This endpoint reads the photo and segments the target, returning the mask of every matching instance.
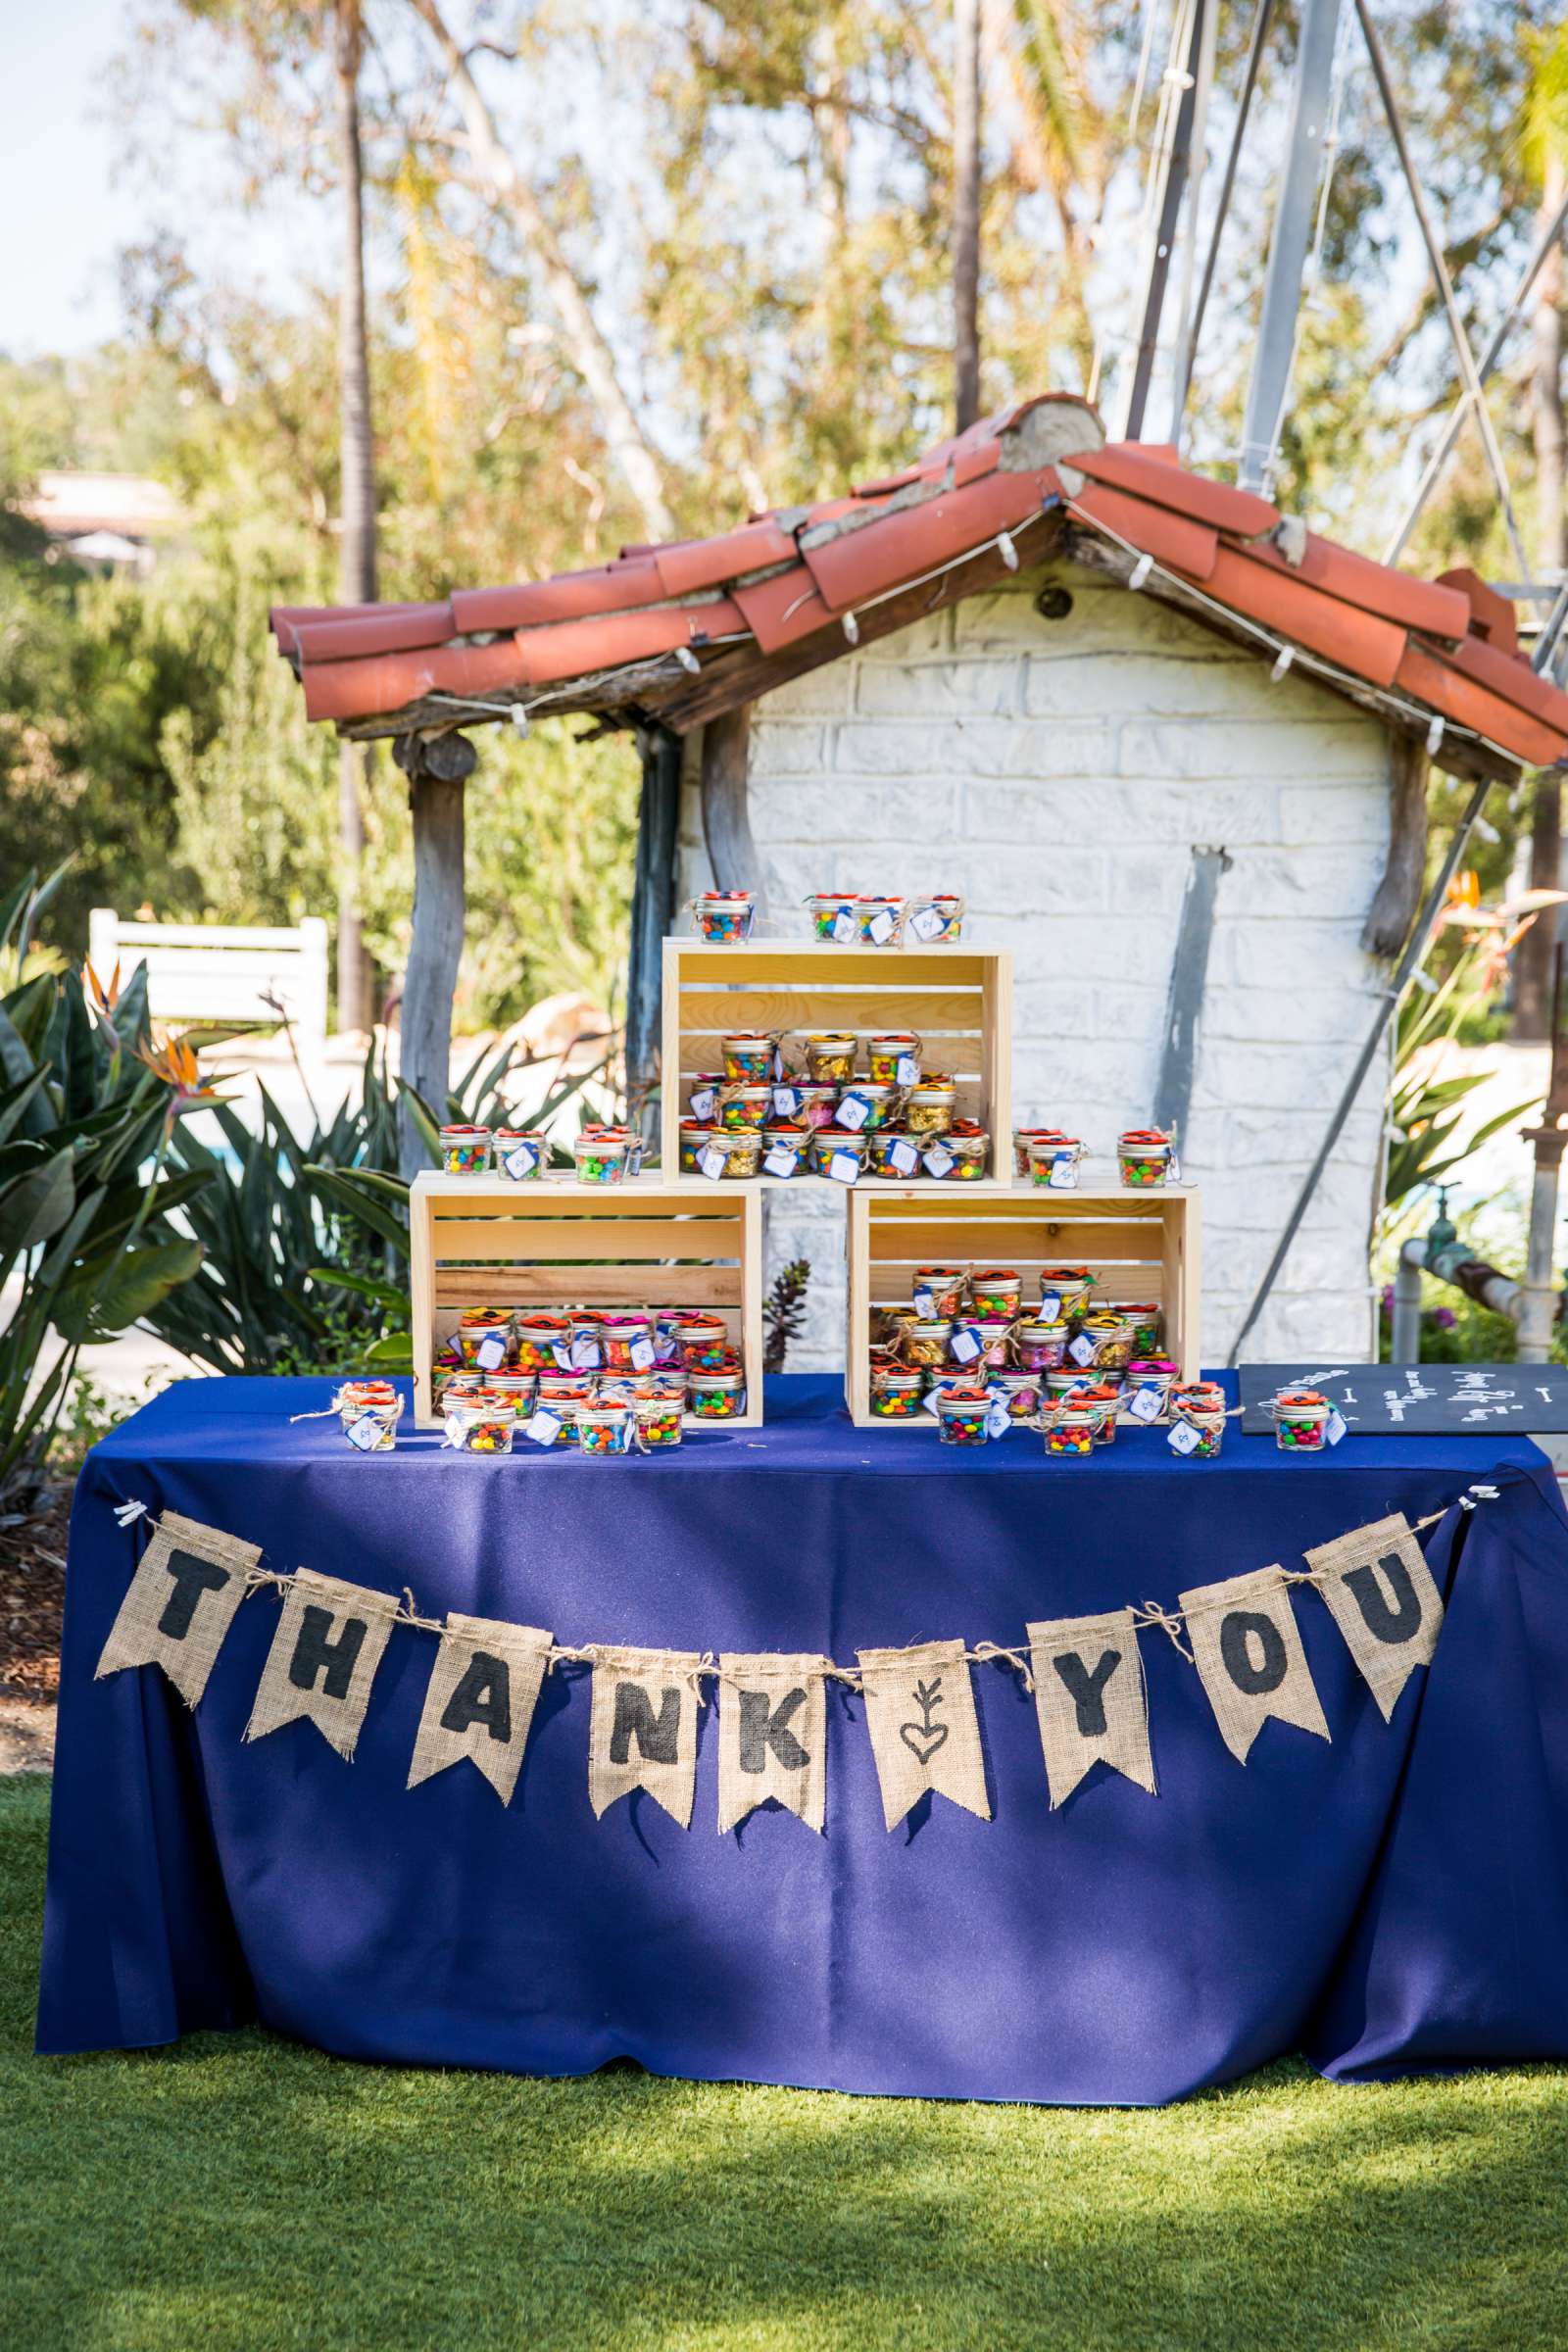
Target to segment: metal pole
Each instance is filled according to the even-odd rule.
[[[1193,119],[1189,145],[1190,182],[1187,235],[1184,244],[1175,351],[1169,438],[1179,455],[1194,360],[1193,296],[1200,201],[1206,163],[1207,115],[1214,74],[1218,1],[1201,12],[1200,37],[1197,41]]]
[[[1238,479],[1242,489],[1264,491],[1277,430],[1289,388],[1303,270],[1312,230],[1315,201],[1330,113],[1333,65],[1341,0],[1302,0],[1288,155],[1277,206],[1252,371],[1249,387]]]
[[[1526,1272],[1519,1320],[1519,1360],[1540,1363],[1548,1361],[1556,1312],[1554,1274],[1555,1243],[1561,1163],[1568,1137],[1560,1122],[1568,1112],[1568,1043],[1563,1030],[1564,995],[1564,948],[1560,940],[1554,951],[1550,1030],[1551,1055],[1549,1084],[1541,1125],[1523,1132],[1533,1146],[1535,1166],[1527,1249]]]
[[[1543,233],[1477,366],[1478,384],[1484,386],[1494,370],[1508,335],[1540,272],[1568,220],[1568,190],[1546,229]],[[1456,402],[1405,512],[1381,558],[1385,565],[1396,563],[1424,507],[1459,438],[1472,404],[1470,391],[1464,388]]]
[[[1355,0],[1356,11],[1386,116],[1416,215],[1423,241],[1444,307],[1466,393],[1473,410],[1502,510],[1514,559],[1524,582],[1533,579],[1513,509],[1502,456],[1442,248],[1409,149],[1382,45],[1365,0]]]
[[[1124,437],[1134,441],[1141,439],[1156,351],[1170,263],[1189,167],[1204,22],[1212,0],[1193,0],[1190,29],[1184,71],[1185,75],[1164,180],[1154,247],[1147,289]]]
[[[1421,1271],[1425,1264],[1427,1247],[1424,1241],[1410,1239],[1403,1246],[1395,1269],[1391,1348],[1391,1361],[1396,1364],[1414,1364],[1420,1361],[1420,1321],[1422,1298]]]
[[[1262,49],[1272,16],[1274,0],[1257,0],[1233,133],[1218,197],[1214,224],[1193,317],[1190,339],[1191,352],[1197,352],[1214,276],[1221,238],[1227,220],[1247,125],[1259,73]]]

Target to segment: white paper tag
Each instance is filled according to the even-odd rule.
[[[712,1119],[715,1107],[715,1091],[710,1087],[705,1087],[694,1091],[690,1100],[690,1115],[701,1122]]]
[[[935,906],[926,906],[917,910],[910,919],[910,928],[914,936],[924,942],[932,941],[941,935],[945,927],[944,917]]]
[[[523,1180],[531,1176],[538,1164],[538,1152],[533,1145],[523,1144],[514,1147],[506,1154],[504,1165],[507,1173],[514,1180]]]
[[[1078,1189],[1078,1170],[1076,1157],[1073,1153],[1059,1152],[1053,1159],[1049,1182],[1050,1189]]]
[[[935,1320],[936,1305],[935,1296],[929,1287],[921,1286],[913,1289],[911,1302],[917,1316],[922,1320]]]
[[[870,1106],[863,1097],[848,1093],[840,1101],[835,1115],[837,1124],[852,1132],[858,1132],[864,1125],[870,1111]]]
[[[843,1184],[853,1186],[858,1180],[860,1170],[860,1162],[855,1155],[843,1151],[836,1151],[831,1153],[827,1172],[831,1178]]]
[[[570,1370],[595,1370],[600,1368],[602,1361],[602,1349],[599,1340],[588,1335],[573,1339],[570,1350]]]
[[[507,1358],[507,1342],[500,1333],[490,1333],[481,1341],[476,1351],[476,1363],[480,1369],[491,1371],[501,1368]]]
[[[569,1344],[557,1342],[552,1344],[552,1353],[559,1369],[567,1373],[573,1369]]]
[[[924,1164],[930,1176],[939,1180],[948,1176],[956,1163],[954,1155],[939,1144],[931,1148],[923,1154]]]
[[[974,1331],[966,1327],[961,1327],[954,1331],[950,1340],[950,1351],[957,1362],[968,1363],[977,1358],[982,1352],[982,1343]]]
[[[784,1075],[785,1065],[781,1048],[775,1045],[772,1056],[770,1077],[775,1081],[782,1079]]]
[[[854,939],[856,930],[856,917],[849,907],[841,907],[835,915],[832,928],[832,936],[835,941],[843,943]]]
[[[652,1340],[645,1336],[632,1340],[629,1352],[630,1362],[634,1370],[643,1371],[653,1367],[655,1360],[655,1348]]]
[[[547,1407],[541,1406],[535,1410],[525,1427],[525,1435],[534,1442],[545,1446],[553,1446],[559,1436],[563,1425],[559,1416]]]
[[[774,1087],[772,1098],[774,1113],[780,1119],[795,1118],[802,1105],[802,1091],[794,1086],[780,1085]]]
[[[710,1180],[716,1181],[724,1176],[727,1166],[727,1152],[715,1146],[710,1146],[699,1154],[698,1165],[703,1175]]]
[[[1330,1413],[1325,1424],[1325,1437],[1327,1445],[1331,1446],[1336,1446],[1348,1435],[1348,1426],[1338,1408],[1334,1408]]]
[[[922,1409],[929,1413],[934,1418],[939,1416],[941,1396],[943,1392],[936,1390],[931,1390],[922,1400]]]
[[[892,1143],[887,1153],[888,1162],[898,1174],[905,1176],[913,1175],[919,1164],[919,1153],[907,1140],[900,1138]]]
[[[1178,1184],[1182,1181],[1179,1155],[1173,1149],[1169,1155],[1167,1172],[1168,1182]]]
[[[349,1426],[347,1432],[350,1443],[360,1449],[368,1450],[375,1447],[382,1433],[382,1424],[375,1415],[367,1413],[359,1416]]]
[[[1182,1455],[1191,1454],[1200,1443],[1199,1434],[1189,1422],[1179,1420],[1167,1433],[1167,1442],[1171,1449]]]
[[[1094,1342],[1081,1333],[1068,1346],[1067,1352],[1072,1361],[1081,1367],[1087,1367],[1095,1361],[1096,1349]]]
[[[464,1436],[462,1426],[456,1419],[448,1417],[445,1422],[443,1445],[447,1446],[459,1450],[463,1449]]]
[[[1152,1423],[1160,1417],[1163,1407],[1163,1400],[1158,1390],[1152,1387],[1142,1387],[1137,1390],[1129,1403],[1128,1410],[1131,1417],[1145,1424]]]
[[[799,1164],[799,1152],[788,1145],[777,1145],[769,1149],[763,1160],[764,1171],[776,1177],[786,1178],[795,1174]]]
[[[989,1439],[998,1439],[1006,1435],[1010,1427],[1010,1417],[1005,1404],[994,1404],[986,1417],[985,1425]]]
[[[1046,1324],[1054,1324],[1061,1319],[1061,1299],[1057,1293],[1043,1290],[1039,1307],[1038,1320]]]
[[[918,1062],[912,1055],[903,1054],[898,1057],[895,1067],[895,1082],[901,1087],[912,1087],[917,1083],[920,1075]]]
[[[885,944],[892,936],[895,929],[895,917],[889,910],[882,909],[872,916],[867,926],[867,936],[877,945]]]

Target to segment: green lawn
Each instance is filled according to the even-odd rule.
[[[47,1812],[46,1783],[0,1783],[0,2099],[5,2166],[0,2224],[0,2343],[7,2352],[269,2352],[271,2347],[487,2348],[815,2347],[1054,2347],[1054,2352],[1415,2346],[1537,2352],[1568,2344],[1568,2071],[1553,2068],[1385,2088],[1336,2090],[1293,2063],[1168,2112],[1081,2112],[897,2102],[650,2080],[627,2068],[568,2084],[351,2066],[250,2031],[146,2055],[40,2061],[29,2055]]]

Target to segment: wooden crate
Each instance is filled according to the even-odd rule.
[[[455,1331],[463,1308],[487,1304],[545,1307],[700,1306],[722,1315],[747,1371],[746,1414],[712,1427],[758,1427],[762,1422],[761,1203],[756,1187],[739,1181],[677,1188],[650,1175],[609,1188],[549,1179],[519,1185],[492,1175],[453,1176],[424,1171],[415,1179],[411,1195],[412,1325],[417,1424],[432,1425],[431,1361],[435,1348]]]
[[[685,1112],[694,1073],[722,1068],[721,1036],[734,1031],[790,1032],[843,1030],[864,1037],[876,1032],[910,1031],[921,1036],[926,1066],[952,1072],[957,1082],[956,1114],[974,1119],[991,1133],[994,1168],[1010,1165],[1011,957],[1009,952],[965,946],[883,949],[811,941],[713,945],[681,936],[664,941],[662,978],[662,1157],[665,1171],[676,1171],[678,1124]],[[762,1179],[763,1184],[830,1181],[817,1178]]]
[[[910,1423],[876,1419],[869,1412],[868,1351],[872,1308],[909,1302],[914,1269],[922,1263],[1015,1267],[1023,1277],[1026,1303],[1039,1297],[1039,1271],[1046,1265],[1084,1264],[1097,1274],[1102,1297],[1159,1301],[1164,1313],[1165,1350],[1186,1382],[1199,1379],[1200,1206],[1196,1189],[1184,1186],[1144,1193],[1118,1189],[1054,1193],[1022,1183],[895,1185],[864,1179],[849,1193],[846,1396],[856,1425],[870,1428],[910,1427]],[[935,1419],[922,1415],[918,1424],[935,1428]]]

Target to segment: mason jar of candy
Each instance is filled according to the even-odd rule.
[[[1094,1417],[1094,1434],[1096,1446],[1108,1446],[1114,1441],[1121,1398],[1119,1386],[1106,1382],[1095,1382],[1074,1393],[1076,1399],[1090,1409]]]
[[[950,1391],[938,1397],[938,1414],[941,1442],[948,1445],[975,1446],[984,1445],[988,1438],[988,1419],[992,1402],[986,1395],[968,1396]]]
[[[509,1400],[492,1402],[481,1397],[451,1404],[445,1412],[447,1443],[456,1449],[478,1454],[502,1455],[511,1454],[515,1427],[515,1411]]]
[[[1146,1406],[1136,1412],[1135,1417],[1152,1422],[1164,1418],[1170,1392],[1176,1376],[1176,1365],[1168,1359],[1135,1356],[1128,1362],[1125,1389],[1129,1410],[1133,1409],[1136,1398],[1143,1394],[1152,1394],[1156,1400],[1157,1411]]]
[[[1042,1189],[1077,1189],[1084,1147],[1076,1140],[1064,1136],[1048,1138],[1032,1137],[1027,1144],[1027,1172],[1032,1183]]]
[[[1075,1141],[1060,1130],[1050,1127],[1014,1129],[1012,1136],[1014,1174],[1023,1179],[1031,1174],[1030,1148],[1033,1143],[1066,1147]]]
[[[947,1361],[953,1325],[948,1318],[936,1317],[929,1319],[911,1319],[904,1324],[899,1343],[900,1352],[904,1363],[912,1367],[938,1367]]]
[[[1067,1327],[1064,1322],[1047,1323],[1026,1317],[1013,1326],[1010,1345],[1014,1361],[1025,1372],[1037,1374],[1060,1366],[1064,1360],[1068,1342]]]
[[[1040,1277],[1040,1316],[1042,1320],[1073,1319],[1084,1311],[1096,1279],[1088,1268],[1074,1266],[1043,1267]]]
[[[818,1083],[807,1081],[798,1083],[795,1090],[799,1100],[798,1115],[806,1126],[812,1130],[835,1124],[839,1089],[836,1084],[827,1082]]]
[[[989,1137],[974,1121],[953,1120],[942,1140],[952,1163],[945,1172],[947,1180],[957,1182],[978,1181],[985,1176],[989,1155]],[[927,1160],[928,1173],[936,1173]]]
[[[1023,1421],[1031,1421],[1039,1411],[1042,1398],[1042,1387],[1038,1374],[1025,1370],[1004,1370],[995,1375],[990,1385],[1000,1392],[1011,1419]]]
[[[880,1033],[869,1037],[867,1049],[867,1062],[870,1079],[875,1084],[906,1089],[919,1083],[921,1041],[915,1033]]]
[[[1198,1442],[1189,1448],[1177,1448],[1189,1452],[1191,1458],[1212,1458],[1220,1452],[1228,1414],[1224,1390],[1217,1383],[1200,1382],[1175,1387],[1170,1391],[1169,1407],[1173,1426],[1185,1424],[1194,1432]]]
[[[1128,1189],[1152,1189],[1163,1187],[1167,1184],[1172,1149],[1170,1137],[1161,1130],[1126,1131],[1118,1138],[1117,1156],[1121,1184]]]
[[[403,1409],[403,1398],[390,1383],[368,1381],[345,1383],[334,1399],[343,1435],[354,1449],[368,1452],[394,1449],[396,1426]]]
[[[489,1172],[492,1164],[493,1132],[486,1126],[461,1123],[443,1126],[437,1131],[443,1170],[448,1175],[466,1175]]]
[[[896,1100],[896,1089],[890,1085],[878,1085],[869,1080],[858,1079],[841,1091],[836,1121],[838,1125],[868,1134],[883,1126],[891,1115]]]
[[[842,1087],[853,1079],[857,1041],[855,1034],[841,1032],[808,1033],[804,1041],[808,1076],[812,1084]]]
[[[694,1368],[688,1371],[687,1409],[693,1418],[705,1422],[735,1418],[746,1410],[746,1394],[744,1370],[737,1359],[720,1368]]]
[[[833,1127],[815,1130],[811,1143],[811,1165],[814,1173],[845,1183],[856,1182],[865,1163],[869,1139],[864,1134]]]
[[[981,1344],[980,1363],[989,1370],[1005,1368],[1008,1358],[1008,1348],[1013,1326],[1012,1317],[1004,1316],[977,1316],[967,1327],[972,1329]]]
[[[678,1171],[687,1174],[699,1174],[699,1154],[715,1141],[718,1131],[710,1124],[692,1119],[681,1119],[678,1128]]]
[[[1273,1406],[1278,1449],[1300,1451],[1322,1451],[1326,1446],[1326,1425],[1332,1408],[1327,1397],[1309,1390],[1287,1390],[1279,1393]]]
[[[771,1114],[771,1087],[764,1083],[737,1082],[725,1084],[720,1090],[718,1109],[719,1123],[726,1130],[760,1128]]]
[[[919,1414],[924,1387],[923,1375],[918,1368],[881,1367],[871,1373],[869,1403],[872,1414],[880,1418],[910,1420]]]
[[[723,1131],[720,1139],[725,1155],[724,1175],[730,1179],[754,1178],[759,1174],[762,1150],[762,1130],[760,1125],[742,1125]]]
[[[1082,1316],[1079,1336],[1092,1343],[1095,1348],[1094,1364],[1102,1368],[1124,1368],[1130,1359],[1132,1348],[1132,1332],[1125,1318],[1107,1310],[1099,1310]]]
[[[808,1161],[809,1132],[803,1123],[793,1121],[767,1125],[762,1130],[763,1158],[762,1165],[765,1173],[783,1179],[792,1178],[806,1171]]]
[[[710,891],[700,894],[687,904],[699,936],[710,944],[742,944],[750,938],[756,914],[756,894],[748,891]]]
[[[579,1183],[600,1186],[619,1184],[625,1180],[631,1138],[621,1130],[586,1130],[578,1137],[574,1147],[576,1176]]]
[[[960,893],[937,892],[909,900],[906,928],[912,940],[922,945],[952,944],[961,937],[964,904]]]
[[[774,1035],[752,1032],[738,1032],[722,1037],[721,1046],[725,1080],[733,1084],[767,1083],[772,1080],[777,1040]]]
[[[858,937],[858,913],[860,901],[856,893],[813,893],[804,903],[808,913],[813,935],[817,940],[845,944],[853,943]]]
[[[1096,1438],[1097,1412],[1075,1393],[1044,1410],[1041,1417],[1047,1454],[1055,1457],[1083,1459],[1093,1454]]]
[[[458,1341],[464,1366],[485,1372],[499,1371],[507,1366],[511,1354],[513,1317],[510,1309],[499,1307],[479,1307],[463,1311],[460,1319]]]
[[[681,1444],[684,1393],[683,1389],[681,1394],[673,1396],[657,1395],[647,1397],[639,1396],[632,1401],[631,1410],[636,1445],[640,1450],[660,1450],[677,1446]]]
[[[867,1174],[884,1179],[906,1182],[919,1178],[921,1171],[919,1141],[899,1128],[883,1127],[868,1135],[865,1165]]]
[[[954,1266],[920,1265],[914,1269],[911,1286],[912,1300],[916,1311],[952,1319],[957,1313],[967,1278],[965,1269]]]
[[[693,1310],[682,1315],[678,1329],[678,1338],[682,1361],[689,1376],[694,1370],[719,1368],[723,1363],[728,1344],[728,1327],[719,1316]]]
[[[903,1113],[905,1123],[911,1134],[924,1138],[946,1132],[955,1114],[956,1092],[955,1081],[946,1075],[928,1074],[909,1092]]]
[[[622,1373],[653,1369],[654,1353],[651,1317],[645,1312],[637,1310],[606,1311],[597,1321],[604,1370]]]
[[[631,1443],[632,1409],[629,1403],[617,1401],[608,1402],[602,1397],[592,1405],[579,1405],[575,1415],[579,1449],[588,1458],[601,1458],[627,1451]]]
[[[902,934],[906,903],[902,897],[862,896],[856,906],[858,933],[860,944],[889,948],[898,944]]]
[[[534,1181],[541,1177],[548,1158],[548,1141],[541,1132],[501,1127],[494,1131],[495,1163],[499,1172],[514,1182]]]
[[[974,1268],[969,1276],[969,1291],[972,1304],[976,1315],[1012,1318],[1017,1315],[1021,1291],[1021,1276],[1012,1268]]]

